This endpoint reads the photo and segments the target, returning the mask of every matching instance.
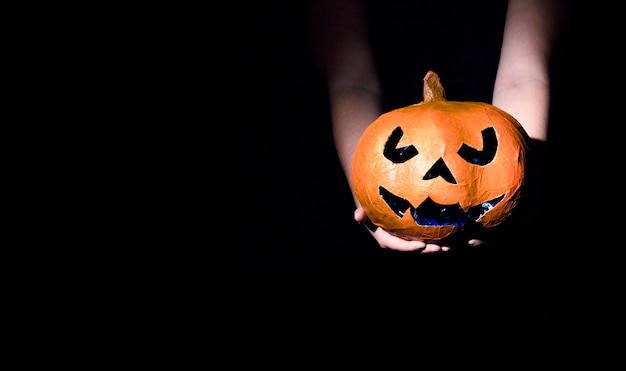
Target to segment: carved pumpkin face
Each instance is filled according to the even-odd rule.
[[[463,102],[447,101],[437,75],[431,71],[425,76],[424,101],[383,114],[365,130],[357,146],[352,163],[353,188],[357,198],[370,220],[376,225],[402,238],[429,241],[438,241],[475,222],[487,228],[499,225],[517,204],[524,178],[527,147],[527,136],[520,124],[509,114],[490,104],[479,102]]]

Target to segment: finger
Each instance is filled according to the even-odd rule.
[[[381,247],[401,251],[414,251],[425,248],[427,244],[422,241],[412,240],[406,240],[392,235],[385,231],[381,228],[377,228],[372,234],[377,241]]]
[[[442,251],[444,252],[449,251],[452,249],[448,246],[443,246],[436,244],[427,244],[422,252],[423,253],[429,253]]]
[[[489,246],[489,243],[486,242],[481,240],[475,239],[471,239],[468,241],[468,245],[471,246],[475,247],[480,246]]]
[[[359,207],[360,208],[355,209],[354,214],[354,220],[360,223],[364,222],[368,219],[365,213],[363,208]]]
[[[365,226],[373,235],[379,228],[379,227],[372,223],[367,216],[362,208],[357,208],[354,212],[354,219],[360,224],[365,225]]]
[[[423,253],[430,253],[440,251],[441,248],[442,247],[436,244],[427,244],[422,252]]]

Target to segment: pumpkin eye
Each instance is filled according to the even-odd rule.
[[[403,135],[403,130],[399,127],[395,128],[385,144],[383,153],[386,158],[395,163],[403,163],[416,156],[418,152],[415,146],[411,145],[399,148],[396,148],[399,142]]]
[[[463,144],[457,153],[465,160],[470,163],[477,165],[485,165],[489,163],[494,159],[498,145],[494,127],[490,127],[482,130],[483,150],[478,150],[471,147],[466,144]]]

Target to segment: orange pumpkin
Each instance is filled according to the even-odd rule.
[[[467,227],[479,225],[486,228],[497,226],[507,218],[518,203],[524,179],[529,137],[514,117],[493,105],[481,102],[459,101],[448,101],[437,74],[429,70],[424,79],[424,101],[385,113],[368,126],[359,140],[352,163],[352,176],[355,195],[371,222],[393,234],[405,239],[437,242]]]

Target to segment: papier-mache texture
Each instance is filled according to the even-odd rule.
[[[357,145],[352,164],[352,176],[355,195],[372,223],[404,239],[437,242],[469,226],[478,224],[486,228],[492,228],[502,223],[518,204],[524,180],[528,145],[528,136],[518,121],[508,113],[488,103],[465,101],[448,101],[438,75],[430,70],[424,77],[423,101],[385,113],[366,128]]]

